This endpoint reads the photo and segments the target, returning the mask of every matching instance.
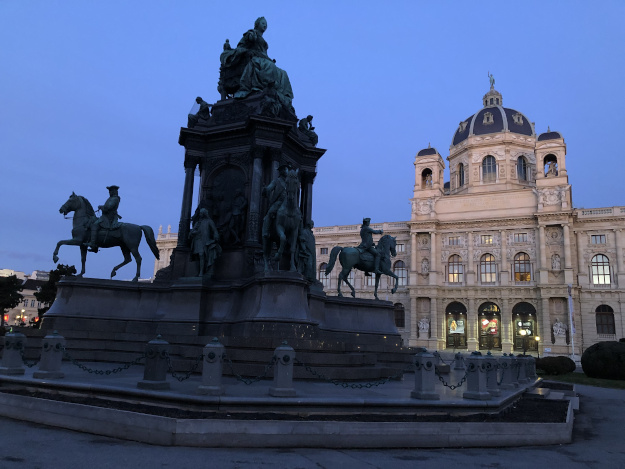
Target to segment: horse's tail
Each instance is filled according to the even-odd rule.
[[[141,228],[145,236],[147,242],[152,252],[157,260],[161,259],[160,258],[158,247],[157,247],[155,238],[154,233],[151,227],[146,225],[142,225]]]
[[[343,247],[339,246],[335,246],[331,251],[329,261],[325,270],[325,274],[328,275],[332,270],[335,264],[337,256],[338,256],[341,251],[342,251]]]

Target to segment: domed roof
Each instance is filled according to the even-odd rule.
[[[483,97],[484,108],[460,123],[455,133],[452,141],[452,145],[456,145],[473,135],[484,135],[508,131],[533,137],[534,133],[531,123],[527,117],[521,113],[513,109],[503,107],[502,95],[491,86],[491,90]]]
[[[436,149],[429,146],[428,147],[428,148],[420,150],[417,154],[417,157],[424,156],[432,155],[436,155],[438,153]]]
[[[537,140],[539,141],[543,141],[556,139],[560,139],[563,137],[562,136],[559,132],[555,131],[550,131],[548,128],[548,131],[539,135]]]

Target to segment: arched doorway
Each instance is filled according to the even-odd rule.
[[[514,351],[538,351],[538,343],[535,339],[537,335],[537,322],[536,311],[533,305],[526,302],[516,303],[512,310],[512,319],[514,335]]]
[[[455,349],[467,349],[467,309],[461,302],[451,302],[446,309],[446,348]]]
[[[496,304],[489,302],[481,304],[478,311],[479,331],[479,349],[482,350],[501,349],[501,315],[499,307]]]

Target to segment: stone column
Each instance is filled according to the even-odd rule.
[[[544,284],[548,283],[548,270],[546,256],[546,251],[547,247],[546,243],[545,228],[542,224],[539,227],[540,260],[539,273],[539,282]]]
[[[431,285],[436,285],[437,283],[438,261],[437,256],[438,258],[436,232],[430,232],[431,240],[430,260],[429,283]]]
[[[614,229],[614,235],[616,254],[617,259],[616,266],[617,270],[616,275],[618,287],[622,288],[625,284],[625,271],[622,253],[621,242],[621,229]]]
[[[410,291],[411,294],[410,299],[410,326],[409,346],[413,347],[417,345],[418,336],[417,329],[417,301],[416,290],[412,289]]]
[[[477,325],[478,317],[474,298],[468,298],[467,325],[466,323],[467,331],[467,347],[469,351],[473,351],[479,349],[479,341],[477,335]]]
[[[568,224],[562,224],[563,231],[564,247],[564,268],[565,280],[564,280],[566,284],[572,284],[573,282],[572,260],[570,236],[570,230]]]
[[[304,224],[311,220],[312,216],[313,185],[315,174],[313,173],[304,173],[302,178],[301,191],[301,200],[300,207],[302,214]]]
[[[578,258],[578,286],[588,286],[588,271],[585,265],[584,259],[584,255],[585,239],[586,233],[582,231],[576,231],[577,252]]]
[[[418,281],[417,255],[418,248],[417,245],[417,233],[414,231],[411,235],[411,248],[410,267],[410,271],[409,276],[410,274],[409,285],[417,285]]]
[[[509,308],[509,302],[508,298],[501,298],[501,330],[502,352],[511,352],[513,347],[513,336],[512,317],[511,312]]]
[[[469,231],[467,236],[468,242],[468,252],[466,280],[466,285],[471,286],[475,285],[475,274],[473,254],[473,233]]]
[[[263,173],[262,166],[262,160],[264,149],[260,148],[254,148],[254,154],[253,169],[250,198],[248,209],[247,240],[250,242],[260,243],[260,215],[262,196],[262,177]]]
[[[509,283],[509,265],[507,257],[507,233],[505,230],[501,230],[500,234],[501,238],[501,259],[500,284],[502,286],[507,286]]]
[[[540,336],[541,340],[538,347],[543,346],[543,355],[544,353],[544,347],[552,348],[551,335],[552,330],[551,325],[551,321],[549,307],[549,298],[544,296],[541,300],[542,310],[537,313],[542,315],[542,330]]]
[[[177,247],[183,247],[187,246],[190,229],[192,202],[194,182],[194,172],[198,162],[188,159],[185,162],[185,178],[182,202],[181,215],[179,225]]]
[[[437,304],[437,298],[430,298],[430,333],[431,337],[430,342],[430,348],[433,348],[434,350],[438,350],[438,340],[441,339],[442,341],[442,337],[439,337],[438,319]]]

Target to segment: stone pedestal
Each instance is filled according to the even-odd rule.
[[[293,387],[293,365],[295,357],[295,352],[293,348],[289,346],[285,343],[281,346],[276,348],[274,356],[275,360],[274,367],[274,377],[273,384],[269,389],[269,395],[276,397],[292,397],[296,395],[296,391]]]
[[[489,351],[484,359],[486,370],[486,384],[487,390],[491,396],[496,397],[500,396],[501,394],[498,383],[498,371],[499,367],[497,359]]]
[[[527,375],[528,367],[528,361],[531,357],[517,357],[518,374],[518,378],[517,380],[519,384],[527,384],[530,380]]]
[[[0,374],[7,375],[23,375],[25,371],[23,364],[22,354],[25,346],[26,337],[20,333],[9,333],[5,335],[5,342],[3,355],[1,364],[0,365]]]
[[[486,367],[485,358],[478,352],[474,352],[466,359],[467,365],[467,379],[466,383],[467,387],[467,391],[463,393],[463,399],[482,400],[489,400],[492,398],[491,394],[487,391],[486,382]]]
[[[60,379],[65,377],[64,373],[60,371],[62,363],[63,355],[66,341],[64,337],[60,335],[55,330],[51,335],[46,335],[42,341],[42,350],[38,370],[33,373],[33,378],[46,379]]]
[[[505,390],[509,390],[516,389],[518,386],[516,382],[516,370],[513,365],[514,365],[515,361],[512,357],[503,354],[503,356],[498,359],[500,370],[501,378],[501,383],[499,387]]]
[[[216,336],[211,342],[204,347],[203,358],[202,383],[198,388],[199,394],[216,395],[221,395],[224,391],[222,384],[224,346],[220,342]]]
[[[167,357],[169,344],[159,336],[146,345],[146,353],[144,373],[144,378],[137,383],[137,387],[142,389],[159,390],[166,390],[170,389],[170,385],[166,380],[166,376],[168,369],[168,362]]]
[[[415,371],[415,386],[410,396],[417,399],[430,400],[439,400],[440,396],[435,391],[435,382],[436,378],[435,371],[435,357],[424,348],[417,348],[418,352],[415,356],[414,361],[416,370]]]

